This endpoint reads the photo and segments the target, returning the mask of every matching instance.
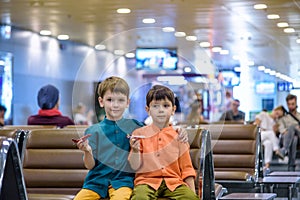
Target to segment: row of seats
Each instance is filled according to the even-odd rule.
[[[230,189],[240,185],[232,185],[232,183],[243,184],[249,188],[254,186],[259,174],[259,147],[259,142],[256,137],[258,133],[256,127],[252,125],[204,125],[199,128],[187,128],[190,146],[190,153],[194,167],[197,173],[196,184],[195,183],[197,192],[200,184],[202,187],[200,196],[204,199],[216,199],[222,195],[225,191],[224,186]],[[84,167],[82,159],[82,152],[78,150],[71,140],[73,138],[77,138],[83,135],[84,128],[71,127],[62,129],[57,129],[56,128],[33,128],[27,134],[24,142],[26,145],[22,161],[24,177],[29,200],[42,199],[72,199],[77,192],[81,189],[87,171]]]

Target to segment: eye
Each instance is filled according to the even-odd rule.
[[[165,109],[166,108],[169,108],[170,106],[170,104],[164,104]]]

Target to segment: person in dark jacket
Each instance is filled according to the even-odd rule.
[[[66,116],[63,116],[61,112],[59,110],[59,91],[55,86],[48,84],[48,85],[44,86],[39,90],[37,98],[38,104],[40,108],[37,115],[35,115],[29,116],[27,124],[30,125],[55,125],[61,128],[68,125],[74,125],[74,121],[70,118]]]
[[[4,126],[5,125],[5,121],[4,116],[7,109],[6,108],[4,105],[0,105],[0,127]]]

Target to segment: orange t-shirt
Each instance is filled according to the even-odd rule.
[[[184,179],[191,176],[195,178],[195,171],[192,164],[189,152],[189,143],[183,143],[177,140],[178,134],[173,128],[172,126],[166,127],[161,130],[156,126],[152,124],[135,130],[132,135],[142,135],[146,137],[140,140],[141,156],[141,165],[137,171],[134,183],[135,185],[146,184],[157,190],[161,184],[164,179],[169,190],[173,191],[180,185],[185,184]]]

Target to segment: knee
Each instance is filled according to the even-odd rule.
[[[188,192],[183,196],[185,196],[184,199],[195,200],[199,200],[199,197],[193,192]]]

